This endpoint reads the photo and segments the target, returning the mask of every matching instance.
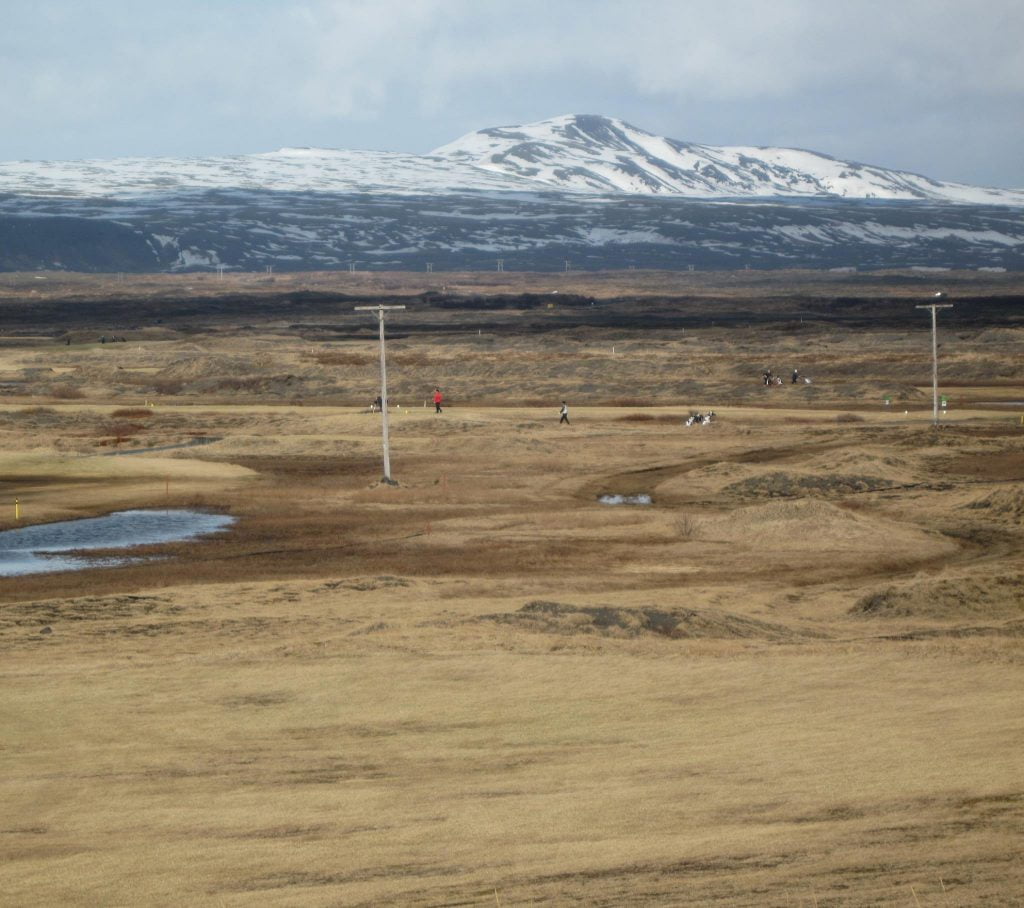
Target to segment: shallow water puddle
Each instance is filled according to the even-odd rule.
[[[138,559],[127,557],[95,559],[62,553],[93,549],[126,549],[137,546],[190,540],[224,530],[235,522],[235,517],[185,509],[131,510],[115,512],[105,516],[29,526],[0,532],[0,577],[34,573],[77,570],[90,567],[124,564]]]
[[[609,494],[598,496],[598,501],[603,504],[610,505],[652,505],[652,497],[648,494],[627,495]]]

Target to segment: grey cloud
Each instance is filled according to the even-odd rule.
[[[806,0],[559,0],[519,0],[515,5],[463,0],[312,0],[292,4],[266,0],[183,0],[170,6],[121,0],[45,0],[10,13],[0,61],[0,80],[26,88],[0,97],[0,116],[13,127],[0,136],[0,158],[109,156],[117,154],[199,154],[262,150],[284,144],[320,144],[424,151],[475,128],[572,112],[606,113],[672,137],[718,144],[791,144],[954,180],[1024,186],[1024,164],[1006,149],[1019,149],[1024,119],[1024,8],[1015,0],[991,0],[978,6],[954,0],[865,0],[843,4]]]

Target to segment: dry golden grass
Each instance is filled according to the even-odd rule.
[[[816,350],[824,375],[808,388],[757,389],[757,362],[794,357],[793,336],[739,327],[666,332],[608,328],[572,336],[525,333],[466,342],[456,313],[453,330],[397,339],[391,447],[397,488],[380,484],[379,418],[364,411],[375,378],[374,339],[326,343],[268,322],[259,333],[222,326],[201,341],[173,336],[118,345],[124,369],[153,368],[185,389],[173,404],[125,394],[105,350],[60,348],[61,367],[86,389],[81,400],[18,392],[0,406],[0,493],[34,523],[137,506],[208,506],[240,517],[227,535],[159,550],[168,557],[126,567],[0,579],[0,904],[429,905],[445,904],[1016,905],[1021,893],[1022,764],[1024,432],[1006,410],[976,406],[996,385],[967,389],[939,432],[929,426],[930,398],[882,406],[889,367],[922,338],[814,328],[799,343]],[[301,406],[273,389],[250,401],[215,386],[225,375],[263,382],[289,374],[336,385],[357,402],[341,406],[311,394]],[[112,421],[138,425],[129,447],[218,439],[207,445],[102,457]],[[29,343],[0,347],[0,375],[34,376],[42,353]],[[436,415],[421,402],[434,384],[483,390]],[[1016,369],[1014,348],[995,329],[974,351]],[[652,495],[651,507],[604,507],[602,493]],[[682,426],[689,411],[716,409],[711,426]],[[558,426],[558,402],[569,387],[572,426]],[[840,374],[843,356],[860,355],[856,382]],[[647,387],[664,387],[666,406],[643,406]],[[3,506],[0,529],[14,526],[13,509]],[[623,405],[577,405],[589,396]]]

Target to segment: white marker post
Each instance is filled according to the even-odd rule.
[[[952,304],[945,304],[934,303],[914,306],[918,309],[931,309],[932,339],[932,350],[933,368],[932,372],[933,384],[933,422],[935,426],[939,426],[939,402],[937,372],[937,320],[936,309],[953,308]],[[946,294],[939,292],[934,295],[936,299],[944,299]]]
[[[372,311],[376,313],[379,323],[380,352],[381,404],[384,472],[383,481],[390,485],[398,485],[391,476],[389,445],[388,402],[384,323],[386,310],[405,310],[405,305],[395,305],[389,306],[379,305],[375,306],[354,307],[355,311]]]

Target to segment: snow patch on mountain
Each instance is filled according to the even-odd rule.
[[[916,174],[841,160],[814,152],[790,148],[700,145],[657,136],[615,118],[592,115],[566,115],[525,125],[482,129],[434,150],[431,155],[498,173],[514,175],[564,190],[679,195],[696,198],[747,197],[803,197],[947,201],[975,204],[1024,204],[1024,191],[986,188],[933,180]]]
[[[398,153],[307,148],[285,148],[275,152],[203,158],[120,158],[99,160],[0,162],[0,192],[40,197],[134,199],[150,196],[166,196],[205,190],[310,191],[329,193],[371,192],[426,195],[456,191],[537,191],[536,183],[513,174],[504,174],[443,158]]]

